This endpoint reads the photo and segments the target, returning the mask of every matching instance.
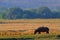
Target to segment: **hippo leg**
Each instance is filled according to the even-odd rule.
[[[41,34],[41,32],[37,32],[40,34]]]
[[[33,33],[36,34],[38,32],[36,31]]]
[[[49,34],[49,31],[45,32],[48,34]]]

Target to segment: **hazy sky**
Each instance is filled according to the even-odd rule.
[[[12,7],[17,6],[23,8],[36,8],[42,6],[47,6],[51,8],[60,7],[60,0],[0,0],[0,7]]]

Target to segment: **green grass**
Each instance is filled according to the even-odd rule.
[[[12,36],[0,36],[0,38],[19,38],[26,39],[31,40],[29,39],[34,40],[60,40],[60,36],[58,39],[57,35],[45,34],[46,35],[41,34],[37,34],[35,35],[24,35]]]

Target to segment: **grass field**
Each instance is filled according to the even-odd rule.
[[[13,36],[1,36],[0,39],[2,38],[3,39],[12,38],[16,38],[18,40],[18,39],[23,40],[60,40],[60,37],[57,37],[57,35],[47,34],[42,34],[44,35],[40,34],[35,34],[37,35],[25,35]]]
[[[32,40],[34,39],[35,40],[41,40],[39,39],[44,40],[58,40],[60,39],[55,36],[60,35],[60,19],[22,19],[20,20],[0,20],[0,22],[4,22],[2,23],[0,23],[0,31],[4,31],[2,32],[3,34],[5,30],[5,32],[9,32],[8,30],[12,30],[17,31],[15,33],[19,33],[20,32],[20,34],[19,35],[11,36],[12,35],[8,36],[4,35],[6,36],[0,36],[0,38],[28,38]],[[50,30],[49,29],[49,34],[43,33],[38,35],[38,34],[35,35],[33,34],[35,29],[39,28],[37,27],[42,27],[40,26],[45,26],[49,28]],[[27,30],[23,32],[22,32],[18,31],[21,30]],[[11,32],[12,33],[13,33],[15,32]]]

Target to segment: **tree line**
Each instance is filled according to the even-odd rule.
[[[18,7],[13,7],[15,8],[8,8],[10,9],[6,8],[0,8],[0,19],[37,19],[35,18],[41,19],[45,19],[56,18],[60,18],[60,11],[58,10],[53,11],[55,10],[52,11],[52,9],[47,8],[49,7],[41,7],[34,9],[32,9],[24,10]]]

